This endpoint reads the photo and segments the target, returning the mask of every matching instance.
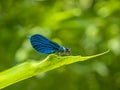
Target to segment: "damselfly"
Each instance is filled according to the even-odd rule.
[[[43,36],[38,34],[36,34],[32,36],[29,36],[30,41],[33,48],[37,51],[41,53],[48,54],[54,53],[58,53],[59,55],[62,54],[70,54],[71,52],[71,48],[65,48],[65,47],[60,45],[55,42],[49,40]]]

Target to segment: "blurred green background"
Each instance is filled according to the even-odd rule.
[[[80,62],[76,63],[56,69],[28,79],[17,83],[8,87],[2,90],[120,90],[120,0],[0,0],[0,71],[2,71],[16,65],[16,64],[21,63],[28,59],[43,60],[47,55],[37,53],[31,46],[29,40],[26,36],[32,35],[37,33],[41,34],[50,39],[58,43],[63,46],[72,48],[72,55],[81,55],[83,56],[96,54],[108,50],[106,49],[111,49],[111,52],[103,56],[90,60],[84,62]]]

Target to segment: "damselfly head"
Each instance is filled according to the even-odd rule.
[[[66,53],[71,54],[71,48],[66,48]]]

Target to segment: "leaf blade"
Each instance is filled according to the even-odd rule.
[[[56,55],[53,54],[48,56],[47,58],[42,61],[36,62],[38,61],[32,60],[28,61],[13,67],[0,73],[0,89],[4,88],[10,85],[23,80],[31,77],[44,72],[60,67],[66,65],[70,64],[80,61],[90,60],[89,59],[97,57],[105,54],[109,52],[111,50],[108,50],[104,52],[96,55],[88,56],[66,56],[60,57]]]

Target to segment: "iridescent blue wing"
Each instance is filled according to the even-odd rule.
[[[38,34],[36,34],[34,35],[29,37],[32,45],[35,50],[42,53],[48,54],[52,53],[57,52],[59,51],[60,45],[59,45],[56,43],[49,40],[43,36]]]

